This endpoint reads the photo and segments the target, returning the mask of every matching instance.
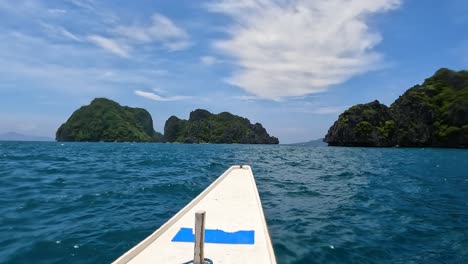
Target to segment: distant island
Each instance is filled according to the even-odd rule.
[[[66,123],[62,124],[56,133],[56,141],[101,142],[157,142],[162,141],[162,134],[154,131],[152,117],[146,109],[123,106],[111,100],[103,98],[96,98],[88,105],[80,108],[73,113]]]
[[[453,71],[442,67],[433,76],[425,80],[423,84],[414,86],[407,91],[388,107],[376,101],[370,103],[356,105],[343,112],[329,130],[324,140],[331,146],[364,146],[387,147],[399,146],[404,147],[445,147],[464,148],[468,147],[468,71]]]
[[[248,119],[227,112],[223,112],[218,114],[213,114],[206,110],[200,109],[191,112],[188,120],[179,119],[177,116],[171,116],[166,122],[164,128],[164,139],[168,142],[193,143],[220,143],[259,144],[279,144],[278,138],[269,135],[265,128],[259,123],[251,124]]]
[[[189,121],[172,116],[165,122],[164,135],[154,131],[152,117],[146,109],[122,106],[116,102],[103,98],[96,98],[88,105],[76,110],[66,122],[60,126],[56,133],[56,141],[101,142],[168,142],[191,143],[219,143],[260,144],[278,144],[279,140],[275,137],[270,136],[260,123],[252,124],[248,119],[225,112],[218,114],[213,114],[205,110],[198,109],[190,113]]]
[[[9,132],[1,134],[0,135],[0,141],[53,141],[53,139],[51,138],[39,136],[35,136],[27,135],[15,132]]]
[[[318,139],[305,142],[296,143],[288,144],[291,145],[295,146],[312,147],[324,147],[329,145],[323,141],[325,140],[322,138]]]

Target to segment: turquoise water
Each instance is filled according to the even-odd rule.
[[[151,233],[172,216],[213,181],[232,164],[250,164],[253,168],[277,257],[279,263],[468,263],[468,150],[449,149],[310,148],[287,146],[144,144],[110,143],[38,143],[0,142],[0,263],[104,263],[112,261]]]

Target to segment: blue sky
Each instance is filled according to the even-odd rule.
[[[261,123],[284,144],[322,138],[341,112],[352,105],[377,100],[389,105],[409,87],[421,82],[443,66],[457,70],[468,69],[468,0],[427,1],[411,0],[228,0],[197,1],[189,0],[172,1],[158,0],[115,1],[81,0],[24,0],[12,1],[2,0],[0,7],[0,132],[14,131],[28,134],[53,137],[57,128],[79,107],[88,104],[94,97],[106,97],[126,105],[146,108],[151,114],[157,131],[163,130],[165,120],[172,115],[188,119],[189,112],[197,108],[203,108],[216,113],[228,111]]]

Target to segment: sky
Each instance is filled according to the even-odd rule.
[[[260,123],[283,143],[303,142],[323,137],[341,112],[355,104],[377,100],[388,105],[411,86],[421,83],[441,67],[457,70],[468,69],[468,0],[458,0],[216,0],[198,1],[136,0],[132,1],[116,0],[0,0],[0,133],[12,131],[31,135],[55,137],[55,131],[79,107],[90,103],[93,98],[105,97],[129,106],[145,108],[151,113],[156,131],[163,132],[165,120],[172,115],[187,119],[191,111],[200,108],[216,113],[227,111]]]

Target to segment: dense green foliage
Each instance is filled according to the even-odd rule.
[[[97,98],[92,101],[90,105],[82,107],[73,113],[69,119],[57,130],[56,137],[56,141],[85,141],[96,142],[100,141],[109,142],[153,142],[162,140],[162,135],[154,131],[152,117],[145,109],[122,106],[115,102],[104,98]]]
[[[394,137],[395,124],[392,119],[390,108],[376,101],[370,103],[355,105],[340,115],[338,120],[329,131],[324,141],[330,144],[328,145],[355,146],[392,146]]]
[[[249,120],[232,114],[227,112],[223,112],[219,114],[214,114],[202,109],[198,109],[190,113],[189,120],[182,120],[173,115],[165,122],[164,132],[165,140],[169,142],[194,143],[229,143],[252,144],[279,144],[278,138],[270,136],[260,123],[251,124]]]
[[[458,147],[468,147],[468,71],[461,71],[457,72],[443,68],[438,71],[421,85],[417,85],[409,89],[388,108],[381,104],[378,108],[375,102],[368,104],[354,106],[344,112],[330,129],[325,139],[330,145],[357,146],[413,146]]]
[[[429,78],[421,85],[416,85],[407,91],[391,105],[395,120],[398,120],[397,131],[398,136],[397,143],[402,146],[438,146],[457,147],[468,146],[468,133],[463,131],[463,127],[468,125],[468,71],[463,71],[457,72],[446,69],[439,69],[434,76]]]

